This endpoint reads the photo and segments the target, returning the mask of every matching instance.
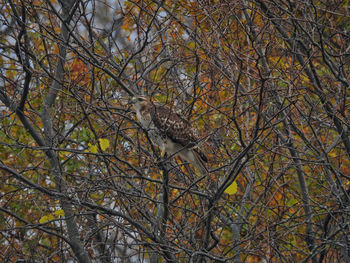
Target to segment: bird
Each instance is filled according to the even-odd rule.
[[[168,106],[157,102],[153,102],[148,96],[139,95],[132,98],[131,102],[136,113],[136,116],[142,127],[147,133],[152,143],[161,149],[161,157],[164,157],[166,152],[170,157],[180,156],[181,158],[195,166],[202,175],[208,175],[208,170],[205,163],[209,162],[206,156],[199,147],[199,144],[201,140],[196,129],[192,126],[190,122]]]

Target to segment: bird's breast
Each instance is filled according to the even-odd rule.
[[[143,127],[146,129],[150,128],[151,122],[151,117],[149,113],[143,114],[141,113],[143,112],[137,112],[137,117]]]

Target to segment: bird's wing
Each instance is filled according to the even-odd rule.
[[[178,143],[184,147],[188,148],[192,148],[198,143],[199,139],[197,132],[186,119],[182,117],[167,106],[154,105],[152,114],[151,112],[152,119],[156,127],[170,139],[176,143]]]

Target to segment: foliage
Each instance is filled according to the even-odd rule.
[[[228,1],[193,1],[145,0],[141,1],[1,0],[0,74],[0,180],[0,259],[12,262],[23,259],[43,262],[171,262],[349,262],[350,125],[349,40],[349,1],[272,1],[250,0]],[[136,120],[129,98],[137,94],[147,94],[155,101],[170,105],[196,126],[203,139],[200,146],[208,157],[209,176],[200,175],[191,165],[178,158],[163,158]]]

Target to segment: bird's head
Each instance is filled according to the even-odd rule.
[[[137,111],[141,109],[141,108],[150,104],[151,102],[149,98],[145,96],[139,95],[141,96],[136,96],[131,99],[131,103],[135,109]]]

